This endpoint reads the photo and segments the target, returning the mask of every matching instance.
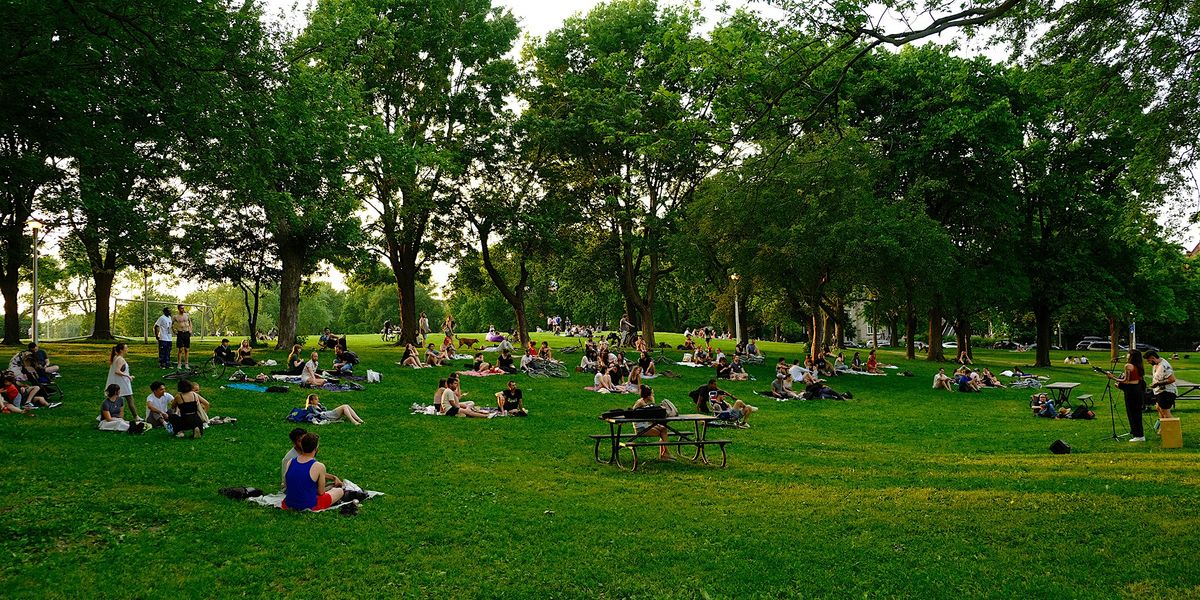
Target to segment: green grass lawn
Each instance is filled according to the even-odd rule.
[[[248,485],[275,490],[291,427],[283,418],[304,394],[261,394],[204,386],[212,414],[237,416],[238,425],[211,427],[201,440],[177,440],[156,429],[139,438],[94,430],[106,372],[107,346],[71,343],[45,345],[63,369],[67,405],[31,418],[0,414],[2,594],[7,597],[136,597],[193,596],[602,598],[925,597],[1200,597],[1200,515],[1194,421],[1200,402],[1181,401],[1186,448],[1162,451],[1151,429],[1146,444],[1109,441],[1109,406],[1098,406],[1095,421],[1051,421],[1030,416],[1027,390],[989,390],[977,395],[931,391],[936,366],[883,350],[881,358],[915,372],[914,378],[845,376],[831,382],[854,400],[780,403],[750,393],[767,387],[775,356],[796,357],[796,346],[765,344],[769,364],[749,369],[759,381],[728,383],[727,389],[761,407],[748,430],[720,431],[733,439],[728,469],[650,461],[637,474],[594,462],[587,435],[601,432],[600,411],[633,403],[633,397],[585,393],[590,375],[558,380],[519,379],[531,417],[479,420],[409,415],[412,402],[429,403],[437,382],[452,369],[408,370],[394,365],[400,351],[366,335],[352,337],[351,346],[384,380],[362,392],[324,395],[326,405],[350,403],[367,422],[362,428],[343,423],[320,427],[322,460],[335,473],[388,495],[365,503],[359,516],[284,513],[220,497],[218,487]],[[707,379],[711,371],[676,367],[683,379],[655,379],[656,395],[689,407],[686,393]],[[154,346],[136,344],[130,357],[139,407],[158,372]],[[1085,366],[1058,366],[1033,372],[1084,384],[1076,392],[1100,395],[1105,383]],[[1030,354],[980,351],[977,362],[999,370],[1033,361]],[[506,380],[465,378],[463,387],[480,403],[489,402]],[[1179,377],[1196,381],[1200,368],[1195,357],[1175,363]],[[1055,457],[1046,448],[1059,437],[1073,445],[1074,454]],[[575,340],[537,336],[561,347]],[[194,349],[206,357],[212,343]]]

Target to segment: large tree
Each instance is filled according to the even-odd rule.
[[[299,42],[300,50],[321,70],[348,74],[359,85],[361,107],[371,115],[364,133],[364,150],[353,171],[359,192],[371,215],[366,229],[395,276],[401,342],[416,341],[416,283],[426,263],[438,255],[437,240],[459,235],[449,218],[458,189],[471,183],[465,178],[470,162],[487,150],[483,147],[507,110],[506,101],[516,82],[516,67],[508,56],[518,35],[517,22],[509,11],[491,6],[491,0],[325,0],[318,3]]]
[[[654,309],[660,281],[673,268],[665,251],[667,237],[699,184],[724,157],[720,144],[729,141],[728,126],[721,123],[713,102],[732,73],[715,67],[709,44],[698,32],[699,18],[695,9],[659,6],[654,0],[618,0],[595,7],[585,16],[573,17],[525,52],[536,86],[524,93],[529,112],[544,124],[541,142],[572,176],[571,191],[587,198],[587,215],[594,226],[594,234],[609,237],[618,252],[609,257],[628,311],[650,343],[654,342]]]

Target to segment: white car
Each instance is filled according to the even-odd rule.
[[[951,341],[949,342],[944,342],[941,346],[945,349],[957,349],[957,342],[955,341]]]

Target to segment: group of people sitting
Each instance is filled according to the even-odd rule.
[[[62,402],[50,402],[50,394],[55,389],[54,380],[59,374],[59,367],[49,363],[47,354],[35,343],[29,343],[26,349],[16,354],[10,361],[9,369],[0,373],[0,412],[33,415],[36,408],[54,408],[60,406]]]
[[[986,366],[980,369],[972,369],[965,364],[954,371],[952,375],[947,375],[945,368],[940,368],[933,378],[933,389],[943,389],[947,391],[974,392],[979,392],[988,387],[1001,388],[1006,388]]]
[[[824,359],[820,357],[815,360],[810,356],[803,360],[795,359],[789,367],[785,358],[780,358],[776,364],[775,377],[770,391],[762,394],[782,400],[799,399],[812,400],[825,399],[844,400],[853,398],[853,394],[849,392],[843,393],[838,392],[829,386],[826,380],[821,378],[822,373],[821,368],[818,364],[825,364]],[[800,381],[804,391],[797,392],[793,386]],[[836,373],[836,369],[828,372]]]
[[[254,358],[250,340],[246,339],[242,341],[236,350],[231,348],[229,338],[223,338],[220,343],[213,351],[214,359],[217,363],[229,366],[256,366],[259,362]]]
[[[172,395],[160,380],[150,384],[150,393],[146,398],[144,420],[132,405],[132,399],[122,395],[122,388],[114,382],[105,388],[105,398],[100,408],[98,428],[103,431],[131,432],[136,433],[156,427],[164,429],[181,439],[190,432],[192,438],[200,438],[208,423],[217,421],[208,417],[208,411],[212,404],[199,393],[200,385],[185,379],[177,381],[177,394]],[[233,423],[237,420],[231,418],[220,421]]]
[[[527,415],[523,402],[523,393],[514,380],[508,380],[506,388],[495,394],[497,411],[487,411],[479,409],[475,402],[463,399],[470,394],[461,390],[461,380],[457,374],[452,374],[448,377],[439,380],[438,387],[435,393],[433,405],[437,414],[451,417],[490,418],[498,416],[523,416]]]

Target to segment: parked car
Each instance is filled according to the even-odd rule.
[[[1021,346],[1018,343],[1011,340],[1005,340],[994,343],[992,346],[992,349],[1001,350],[1019,350]]]
[[[1152,350],[1157,351],[1161,350],[1159,348],[1147,343],[1137,343],[1135,347],[1138,350],[1143,353]]]
[[[950,341],[948,342],[943,342],[942,347],[946,349],[957,349],[957,342],[955,341]]]
[[[1030,344],[1026,349],[1032,351],[1036,351],[1037,347],[1037,343]],[[1062,350],[1061,346],[1053,345],[1053,344],[1049,347],[1053,350]]]
[[[1088,346],[1096,342],[1105,342],[1107,338],[1091,336],[1086,337],[1082,338],[1082,340],[1075,345],[1075,350],[1084,350],[1088,349]]]
[[[1110,351],[1112,347],[1111,343],[1107,341],[1092,342],[1086,349],[1089,351]],[[1123,345],[1118,345],[1118,350],[1127,350],[1127,347]]]

